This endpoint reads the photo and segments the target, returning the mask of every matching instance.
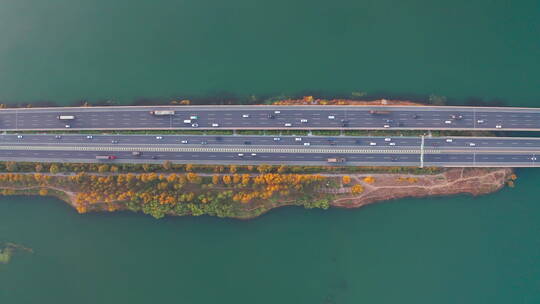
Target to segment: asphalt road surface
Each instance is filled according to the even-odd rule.
[[[19,161],[73,162],[136,163],[162,163],[165,159],[177,163],[210,164],[257,164],[326,165],[329,158],[341,158],[345,161],[336,165],[391,166],[490,167],[537,167],[537,157],[540,153],[540,139],[491,137],[474,138],[466,137],[425,138],[415,137],[371,137],[273,136],[200,136],[178,135],[19,135],[0,135],[0,159]],[[115,156],[114,160],[98,160],[95,156]]]
[[[153,106],[125,107],[76,107],[0,109],[0,130],[58,130],[67,129],[90,130],[178,129],[335,129],[372,129],[447,130],[522,130],[531,131],[540,130],[540,109],[533,108],[491,107],[441,107],[419,106],[175,106]],[[154,115],[149,113],[155,110],[167,110],[174,111],[173,115]],[[74,116],[74,119],[59,120],[58,116]]]

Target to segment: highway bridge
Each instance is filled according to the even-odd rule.
[[[22,108],[0,110],[0,130],[7,131],[38,130],[124,130],[215,129],[258,129],[271,130],[275,129],[334,130],[376,130],[380,129],[401,130],[485,130],[518,131],[540,131],[540,109],[533,108],[436,106],[283,106],[236,106],[134,106]],[[174,111],[173,115],[156,115],[149,112],[156,111]]]
[[[175,163],[219,164],[255,164],[326,165],[329,158],[343,158],[344,162],[331,165],[378,166],[465,167],[538,167],[537,157],[540,153],[540,139],[532,138],[486,137],[475,138],[467,137],[353,137],[340,136],[336,137],[314,136],[220,136],[170,135],[122,135],[82,134],[57,135],[52,134],[0,134],[0,159],[19,161],[66,162],[141,163],[162,163],[165,159]],[[96,159],[96,156],[113,156],[114,159]]]

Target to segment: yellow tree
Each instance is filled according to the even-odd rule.
[[[368,176],[363,179],[365,183],[371,184],[375,182],[375,178],[372,177],[372,176]]]
[[[346,185],[350,184],[351,180],[351,178],[347,175],[346,175],[342,177],[342,182],[345,186]]]
[[[358,194],[363,192],[364,191],[363,187],[359,184],[357,184],[351,187],[351,193],[354,194]]]

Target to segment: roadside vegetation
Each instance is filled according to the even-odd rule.
[[[169,161],[165,161],[161,164],[94,163],[52,163],[30,162],[18,162],[8,161],[6,162],[0,162],[0,172],[8,172],[45,173],[56,174],[60,173],[71,174],[83,172],[104,173],[147,173],[154,172],[158,173],[183,172],[210,173],[222,173],[226,172],[237,173],[253,173],[257,172],[268,173],[281,173],[310,174],[319,173],[323,174],[342,173],[398,173],[421,174],[433,174],[441,172],[443,168],[429,167],[422,168],[416,167],[398,167],[342,166],[296,166],[274,165],[261,164],[257,166],[253,165],[206,165],[184,164],[174,164]]]

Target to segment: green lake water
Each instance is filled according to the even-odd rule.
[[[326,1],[168,0],[94,0],[0,0],[0,103],[51,101],[67,105],[79,100],[130,103],[141,98],[164,99],[181,97],[295,95],[308,94],[345,96],[357,91],[373,96],[424,98],[432,93],[448,97],[452,103],[486,102],[540,107],[540,5],[539,1],[345,0]],[[37,197],[9,197],[0,199],[0,241],[14,242],[32,248],[35,253],[15,255],[8,265],[0,265],[0,303],[272,303],[540,303],[540,205],[538,184],[540,170],[520,169],[516,187],[481,197],[460,196],[419,199],[404,199],[353,210],[308,211],[298,208],[281,208],[250,222],[212,218],[169,218],[161,220],[130,213],[80,215],[57,199]]]

